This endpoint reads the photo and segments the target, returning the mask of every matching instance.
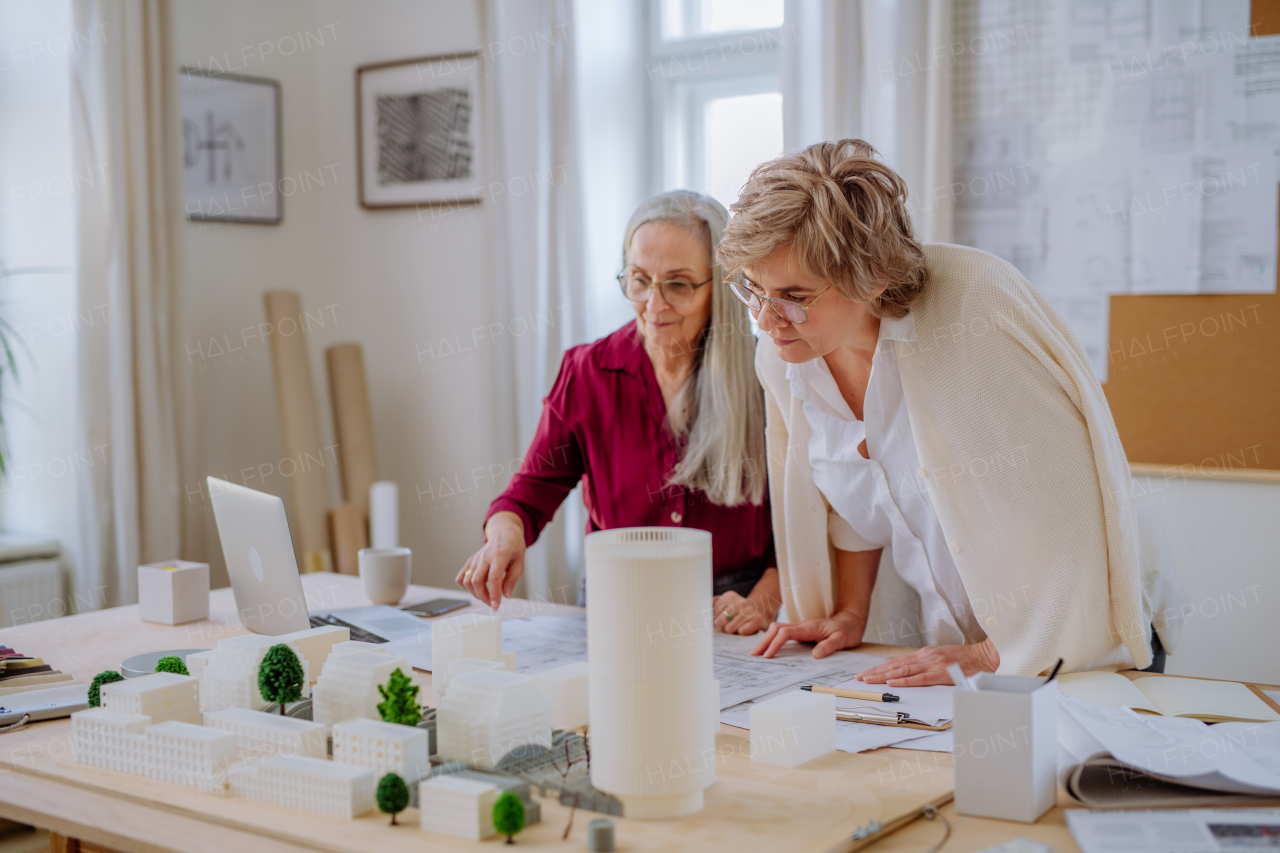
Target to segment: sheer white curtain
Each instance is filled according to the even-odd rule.
[[[784,101],[784,141],[787,151],[796,151],[820,141],[852,137],[867,140],[908,183],[908,202],[917,236],[923,242],[948,242],[952,239],[951,166],[951,1],[942,0],[787,0],[782,78]],[[922,645],[918,595],[895,573],[889,548],[884,549],[865,635],[866,641]]]
[[[910,194],[909,204],[918,236],[926,242],[949,242],[952,234],[951,171],[951,0],[787,0],[783,68],[785,147],[793,152],[820,141],[852,137],[868,140],[888,163],[906,179]]]
[[[554,381],[564,350],[584,340],[585,293],[583,283],[582,201],[577,150],[572,0],[486,0],[484,8],[489,186],[486,254],[493,291],[492,320],[507,332],[497,337],[494,411],[515,413],[496,425],[498,458],[503,464],[524,454],[536,430],[544,397]],[[574,546],[581,536],[580,517],[574,511],[575,494],[526,556],[524,594],[574,604],[577,596],[577,578],[569,576]]]
[[[83,306],[105,305],[107,324],[84,333],[79,365],[78,420],[85,446],[106,448],[100,464],[79,467],[81,531],[80,559],[73,576],[77,593],[110,606],[136,601],[136,565],[179,556],[182,523],[178,432],[180,407],[171,365],[177,312],[174,251],[180,178],[176,97],[177,74],[170,57],[167,0],[74,0],[75,31],[102,35],[76,51],[72,69],[73,155],[77,173],[99,175],[92,187],[82,188],[77,215],[78,301]]]

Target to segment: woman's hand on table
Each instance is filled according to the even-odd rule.
[[[715,628],[726,633],[745,635],[755,634],[766,628],[777,614],[782,602],[779,577],[776,568],[770,567],[764,572],[747,597],[732,591],[713,597],[712,610]]]
[[[510,597],[517,582],[523,573],[526,547],[522,520],[513,512],[501,511],[491,516],[485,526],[486,543],[467,562],[456,578],[456,582],[482,602],[497,611],[503,597]]]
[[[829,618],[810,620],[792,624],[775,622],[770,625],[766,634],[752,654],[772,658],[788,641],[809,642],[817,643],[812,653],[814,658],[823,658],[834,652],[855,647],[860,644],[865,625],[865,618],[847,611],[839,611]]]
[[[875,684],[883,683],[891,687],[907,687],[933,685],[949,685],[953,683],[946,670],[953,663],[959,664],[967,677],[979,672],[996,672],[1001,658],[989,638],[980,643],[963,645],[950,645],[922,648],[908,655],[892,659],[858,674],[858,678],[864,682]]]

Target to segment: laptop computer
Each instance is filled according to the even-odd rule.
[[[327,625],[350,628],[351,639],[378,643],[420,633],[424,623],[418,617],[384,605],[322,610],[309,613],[292,542],[283,500],[275,496],[209,476],[207,481],[225,561],[241,621],[245,628],[254,633],[275,636]]]

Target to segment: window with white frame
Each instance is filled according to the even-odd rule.
[[[685,188],[707,193],[728,207],[755,166],[783,152],[783,113],[779,70],[783,40],[783,0],[650,0],[651,26],[647,72],[651,83],[653,128],[651,173],[662,190]]]

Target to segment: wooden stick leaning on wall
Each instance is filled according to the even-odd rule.
[[[303,314],[299,295],[293,291],[271,291],[263,294],[267,317],[271,328],[270,345],[284,452],[296,467],[289,479],[290,505],[295,548],[299,552],[301,572],[332,571],[326,524],[327,513],[331,502],[326,468],[327,452],[322,440],[318,407],[306,344],[306,319]]]
[[[332,541],[338,572],[358,575],[358,550],[367,546],[369,541],[368,518],[370,486],[379,479],[379,469],[362,347],[355,342],[330,346],[326,351],[326,362],[345,503],[334,510],[331,520]]]

